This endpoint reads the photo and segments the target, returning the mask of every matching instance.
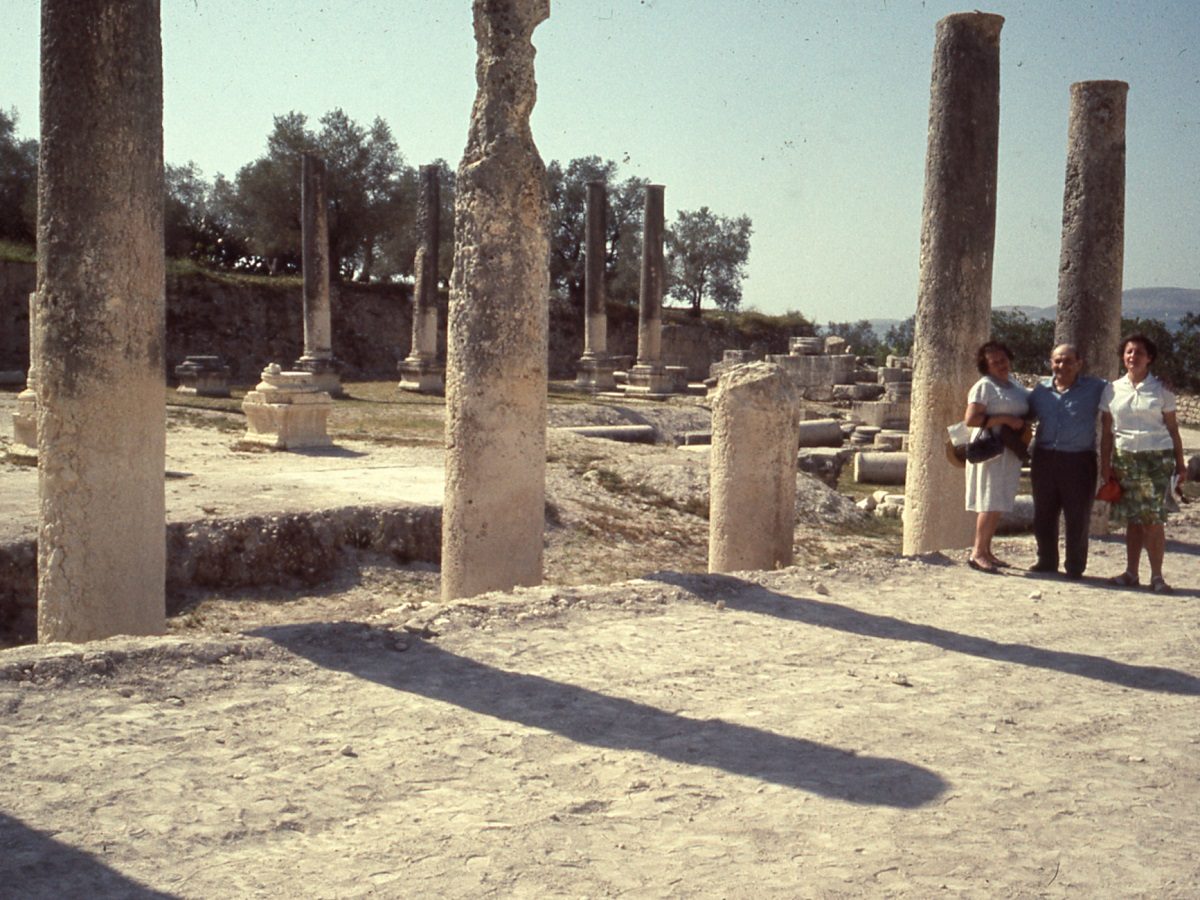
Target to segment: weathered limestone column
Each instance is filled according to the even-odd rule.
[[[449,599],[541,582],[543,549],[549,270],[549,211],[542,164],[528,122],[536,97],[532,32],[549,14],[549,0],[473,0],[477,54],[477,90],[465,153],[457,175],[455,249],[448,324],[446,488],[442,532],[442,597]]]
[[[1127,83],[1120,81],[1090,81],[1071,84],[1066,171],[1055,344],[1072,343],[1080,350],[1088,373],[1111,379],[1119,374],[1120,365],[1117,347],[1120,337],[1122,294],[1126,139],[1125,134]]]
[[[444,391],[443,368],[437,364],[438,315],[437,310],[437,276],[439,253],[440,197],[439,169],[434,164],[420,167],[420,195],[417,220],[418,238],[414,269],[413,312],[411,353],[399,366],[401,377],[399,387],[405,390],[428,393],[440,393]]]
[[[330,252],[326,190],[326,164],[322,158],[305,152],[302,156],[301,211],[304,326],[304,351],[293,367],[298,371],[311,372],[318,389],[335,396],[342,396],[338,367],[332,351],[330,285]]]
[[[38,641],[86,641],[118,634],[156,634],[165,629],[165,413],[162,80],[159,0],[43,0],[41,10],[41,138],[39,159],[38,268],[34,362],[37,377],[40,523],[38,538]]]
[[[646,185],[643,227],[643,251],[640,280],[637,361],[628,374],[627,393],[666,394],[673,390],[673,378],[667,372],[661,360],[661,310],[665,279],[665,262],[663,249],[664,229],[664,185]]]
[[[604,282],[606,221],[606,184],[600,180],[587,183],[587,204],[585,246],[585,343],[583,355],[577,365],[577,386],[593,391],[614,390],[613,365],[607,354],[607,321],[606,298]]]
[[[37,386],[36,355],[34,351],[37,342],[36,335],[36,293],[31,293],[28,298],[29,334],[30,359],[27,371],[25,388],[17,396],[13,417],[15,453],[21,456],[23,448],[31,459],[36,459],[37,437]]]
[[[916,554],[970,545],[973,533],[973,515],[965,512],[963,472],[945,463],[946,427],[961,420],[969,387],[978,378],[973,357],[990,332],[991,287],[995,226],[999,108],[999,39],[1003,17],[979,12],[950,15],[940,20],[936,28],[921,240],[920,273],[915,329],[910,451],[906,477],[903,553]]]
[[[774,569],[792,564],[798,443],[799,394],[787,372],[775,363],[753,363],[734,368],[721,376],[712,409],[712,447],[710,453],[710,501],[709,572]]]

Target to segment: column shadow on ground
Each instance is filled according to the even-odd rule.
[[[1047,649],[1020,643],[1005,643],[888,616],[865,612],[833,602],[781,594],[749,581],[726,575],[684,575],[672,572],[660,572],[645,577],[679,587],[705,600],[722,600],[726,607],[878,639],[923,643],[953,652],[1001,662],[1049,670],[1110,683],[1138,690],[1195,696],[1200,694],[1200,678],[1190,673],[1171,668],[1130,664],[1095,655]]]
[[[70,846],[28,826],[19,820],[0,811],[0,897],[19,897],[23,900],[58,900],[65,897],[118,897],[133,900],[169,900],[176,896],[149,888],[124,876],[93,855]]]
[[[856,804],[915,809],[942,795],[948,784],[933,771],[895,758],[859,756],[856,752],[718,719],[698,719],[544,677],[501,669],[448,651],[426,641],[416,641],[406,653],[367,650],[377,630],[365,625],[354,642],[329,640],[345,623],[264,627],[254,632],[323,667],[344,671],[397,690],[449,703],[476,713],[552,732],[577,742],[603,748],[638,751],[683,764],[708,767]],[[333,643],[346,649],[331,649]]]

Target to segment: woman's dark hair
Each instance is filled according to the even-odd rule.
[[[1152,364],[1157,357],[1157,347],[1153,340],[1144,334],[1140,333],[1133,333],[1122,338],[1119,349],[1119,354],[1122,358],[1127,345],[1132,342],[1140,343],[1145,350]]]
[[[978,371],[981,375],[986,375],[988,371],[987,358],[988,353],[998,351],[1004,353],[1010,362],[1014,360],[1014,355],[1011,349],[1004,343],[997,341],[989,341],[980,346],[976,355],[976,363]]]

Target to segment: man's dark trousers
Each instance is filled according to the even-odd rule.
[[[1038,448],[1035,444],[1031,467],[1032,490],[1034,503],[1034,529],[1037,546],[1037,563],[1039,568],[1057,569],[1059,560],[1058,543],[1058,525],[1060,511],[1065,521],[1065,571],[1069,576],[1078,577],[1085,571],[1087,562],[1090,514],[1096,489],[1097,463],[1095,451],[1067,452]]]

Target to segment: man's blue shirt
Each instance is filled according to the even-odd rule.
[[[1083,452],[1095,449],[1097,415],[1109,385],[1108,381],[1098,377],[1081,375],[1067,391],[1059,392],[1054,389],[1052,377],[1042,379],[1029,395],[1030,415],[1038,420],[1035,442],[1036,447],[1064,452]]]

